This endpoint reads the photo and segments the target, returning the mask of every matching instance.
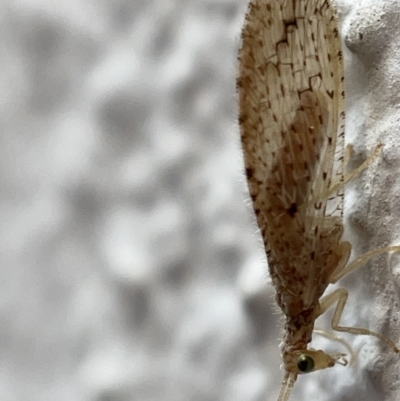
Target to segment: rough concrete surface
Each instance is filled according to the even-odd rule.
[[[0,66],[1,138],[0,154],[1,206],[0,256],[1,260],[0,401],[252,401],[275,400],[280,388],[279,325],[261,243],[248,200],[240,150],[235,93],[236,56],[247,0],[15,0],[0,3],[1,61]],[[360,164],[380,141],[385,144],[381,157],[346,189],[346,236],[354,245],[355,255],[378,246],[400,243],[399,131],[400,6],[397,0],[339,1],[343,38],[350,50],[345,50],[347,87],[347,142],[354,145],[352,165]],[[290,400],[399,400],[398,357],[373,338],[343,335],[358,354],[357,364],[300,377]],[[400,255],[383,255],[342,282],[351,292],[342,323],[367,327],[389,335],[399,344]],[[345,351],[341,345],[316,336],[316,347]],[[318,326],[329,327],[327,318]]]

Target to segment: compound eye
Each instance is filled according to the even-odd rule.
[[[297,362],[297,366],[301,373],[308,373],[312,371],[315,365],[314,360],[313,358],[308,355],[304,354],[301,354],[298,359]]]

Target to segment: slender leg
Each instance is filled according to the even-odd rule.
[[[393,246],[389,247],[385,247],[372,250],[364,254],[348,265],[346,266],[341,263],[337,267],[332,273],[328,281],[332,284],[336,283],[338,280],[366,264],[369,260],[376,256],[384,253],[396,251],[396,252],[400,252],[400,246]]]
[[[341,189],[349,182],[354,178],[358,176],[362,171],[372,163],[379,154],[383,146],[384,145],[380,144],[376,146],[376,147],[373,153],[357,168],[344,175],[343,179],[339,181],[334,182],[330,188],[323,193],[318,196],[322,199],[329,198],[333,194],[337,193]],[[348,163],[349,154],[345,154],[345,162]]]
[[[339,326],[339,322],[348,297],[348,292],[345,288],[340,288],[327,295],[320,300],[320,308],[316,317],[321,315],[334,304],[337,303],[331,323],[332,329],[341,332],[346,332],[357,335],[370,335],[378,338],[386,342],[396,353],[400,352],[393,341],[378,333],[362,328]],[[366,264],[372,257],[385,253],[393,251],[400,252],[400,246],[385,247],[373,250],[366,253],[348,265],[347,264],[351,250],[351,244],[344,242],[339,244],[338,254],[341,255],[339,262],[330,275],[329,279],[329,283],[334,284],[341,278]],[[319,197],[327,198],[341,189],[346,184],[362,172],[379,154],[383,145],[379,144],[375,149],[372,155],[356,169],[345,175],[341,181],[335,183]],[[347,164],[349,157],[349,153],[346,152],[345,161]]]
[[[314,328],[313,333],[315,333],[328,339],[332,341],[336,341],[340,343],[347,349],[348,353],[350,356],[350,360],[349,365],[353,365],[353,364],[356,359],[356,355],[354,351],[348,342],[342,338],[332,333],[326,331],[322,329]]]
[[[343,270],[346,268],[348,261],[350,257],[352,248],[350,243],[346,241],[338,243],[338,247],[335,251],[335,255],[340,255],[340,258],[338,262],[335,262],[333,269],[330,274],[328,280],[329,283],[333,284],[332,277],[333,276],[338,272]]]
[[[348,144],[345,149],[344,160],[343,165],[344,163],[344,167],[346,167],[351,157],[353,150],[353,148],[351,144]]]
[[[382,335],[364,328],[349,327],[339,326],[339,322],[348,297],[348,292],[345,288],[340,288],[327,295],[320,300],[320,310],[318,316],[321,315],[334,304],[337,303],[332,320],[331,325],[333,330],[341,332],[346,332],[357,335],[370,335],[378,338],[386,342],[396,353],[400,352],[394,343],[394,342]]]

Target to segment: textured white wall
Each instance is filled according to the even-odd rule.
[[[236,55],[247,0],[127,0],[3,1],[0,7],[2,56],[0,66],[1,141],[0,152],[1,207],[0,256],[1,263],[0,394],[1,401],[155,401],[257,401],[275,399],[281,383],[278,329],[262,248],[246,198],[236,118],[235,87]],[[349,187],[347,233],[358,254],[376,246],[400,241],[393,233],[399,232],[398,129],[399,2],[363,0],[351,7],[351,0],[341,0],[340,7],[346,40],[354,53],[345,52],[348,82],[348,141],[355,145],[355,163],[365,157],[380,140],[385,144],[383,155],[364,175]],[[396,358],[373,339],[346,337],[360,354],[356,368],[337,368],[299,379],[291,400],[377,400],[389,393],[387,400],[396,400]],[[394,277],[385,256],[345,281],[352,291],[344,322],[383,331],[398,340],[394,321],[398,318],[399,258],[391,256]],[[329,342],[318,338],[317,346],[326,346]]]
[[[347,46],[353,53],[350,59],[347,79],[349,96],[348,113],[351,117],[348,132],[349,141],[354,143],[356,151],[362,155],[372,150],[377,143],[384,143],[382,155],[348,190],[350,196],[348,222],[355,235],[353,242],[358,253],[384,245],[398,245],[400,241],[400,209],[400,182],[399,178],[400,158],[400,148],[399,133],[400,126],[399,103],[399,93],[400,75],[398,67],[400,60],[400,3],[396,0],[379,1],[363,0],[354,5],[344,23],[343,32]],[[359,300],[355,297],[353,302],[356,314],[354,324],[366,324],[372,330],[379,331],[390,337],[399,345],[400,341],[399,309],[400,285],[399,254],[380,256],[352,278],[360,292]],[[400,399],[399,358],[389,348],[375,340],[359,338],[355,341],[359,350],[359,366],[364,384],[368,390],[368,399],[381,399],[393,401]]]

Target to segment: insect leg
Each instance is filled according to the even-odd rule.
[[[384,253],[396,251],[396,252],[400,252],[400,246],[393,246],[389,247],[385,247],[372,250],[364,254],[348,265],[344,265],[343,263],[339,263],[339,264],[336,268],[331,274],[328,281],[332,284],[336,283],[338,280],[366,264],[369,260],[376,256]],[[344,242],[340,245],[345,244]],[[344,257],[341,258],[344,260]]]
[[[343,164],[344,164],[345,168],[348,164],[350,159],[353,152],[353,146],[350,144],[348,144],[345,149],[344,160]]]
[[[356,359],[356,355],[354,351],[348,342],[342,338],[332,333],[326,331],[322,329],[314,328],[313,333],[315,333],[332,341],[336,341],[340,343],[347,349],[348,353],[350,356],[350,361],[349,365],[352,365],[353,363]],[[345,358],[344,361],[343,365],[347,364],[347,360]]]
[[[327,295],[320,300],[320,310],[318,315],[321,315],[334,304],[337,303],[332,320],[331,325],[333,330],[342,332],[346,332],[357,335],[370,335],[378,338],[386,342],[396,353],[400,352],[394,343],[394,342],[382,335],[364,328],[350,327],[340,326],[339,322],[347,300],[348,296],[348,292],[345,288],[340,288]]]
[[[332,186],[323,194],[322,193],[322,198],[327,198],[332,195],[336,193],[341,189],[349,182],[356,177],[366,168],[372,163],[379,154],[383,146],[384,145],[380,144],[376,146],[376,147],[373,153],[357,168],[344,175],[343,179],[339,181],[334,182]],[[347,163],[350,156],[351,150],[346,149],[345,162]]]

